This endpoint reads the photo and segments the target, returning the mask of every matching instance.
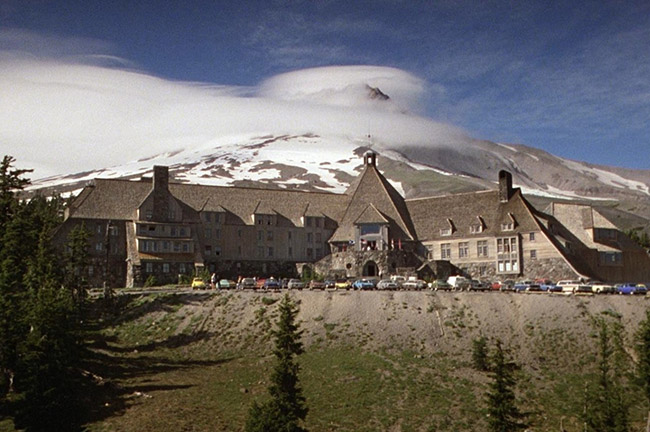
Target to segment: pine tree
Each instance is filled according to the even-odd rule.
[[[511,432],[526,429],[527,425],[524,421],[524,416],[519,410],[516,405],[516,398],[513,390],[516,385],[516,380],[513,373],[515,365],[506,359],[506,354],[502,348],[500,340],[497,340],[495,350],[492,357],[491,374],[493,381],[489,386],[489,390],[487,394],[487,401],[489,418],[488,419],[489,430],[492,432]]]
[[[0,163],[0,238],[4,236],[5,226],[12,217],[14,213],[15,205],[17,202],[15,195],[16,192],[21,190],[30,183],[29,179],[22,177],[33,170],[15,169],[12,166],[15,160],[12,156],[5,155]]]
[[[635,347],[638,357],[638,377],[644,391],[644,394],[649,405],[650,405],[650,308],[646,312],[646,318],[639,325],[639,327],[636,333],[636,343]],[[650,432],[650,409],[649,407],[646,429],[647,432]]]
[[[586,430],[590,432],[625,432],[629,430],[628,411],[628,406],[624,398],[624,390],[623,380],[619,370],[624,367],[626,362],[623,350],[623,343],[620,323],[616,322],[608,324],[605,320],[599,319],[595,322],[599,328],[599,355],[597,379],[588,386],[585,403],[585,422]]]
[[[85,297],[87,283],[86,276],[89,255],[88,250],[88,240],[90,236],[89,231],[85,228],[85,224],[83,223],[76,226],[70,231],[66,245],[66,254],[65,279],[64,284],[70,289],[76,304],[80,309],[83,304]]]
[[[300,340],[302,333],[295,321],[299,310],[286,294],[279,306],[280,316],[276,324],[278,328],[272,332],[275,342],[274,354],[276,361],[271,378],[271,384],[268,389],[271,399],[261,404],[254,402],[250,410],[246,425],[246,432],[300,432],[307,431],[300,424],[305,418],[308,412],[298,378],[299,367],[294,358],[303,353],[303,347]]]
[[[480,371],[489,371],[489,363],[487,343],[487,339],[485,336],[481,336],[478,338],[473,340],[472,353],[472,363],[474,368]]]

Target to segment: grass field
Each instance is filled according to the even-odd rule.
[[[95,410],[87,426],[90,432],[127,431],[242,431],[248,409],[254,400],[264,400],[273,361],[268,332],[274,322],[278,296],[214,295],[187,297],[163,294],[126,297],[118,314],[103,319],[91,344],[93,355],[88,368],[102,378],[98,393],[89,397]],[[384,309],[357,321],[339,316],[340,307],[313,306],[325,301],[317,294],[300,296],[306,352],[300,358],[301,382],[309,409],[306,426],[309,431],[486,431],[485,395],[490,375],[473,370],[469,362],[472,336],[489,330],[485,299],[435,298],[435,308],[425,306],[430,297],[423,297],[415,307],[413,298],[389,297]],[[521,367],[517,372],[520,406],[529,416],[533,431],[558,431],[561,418],[567,431],[582,431],[581,415],[585,402],[584,388],[596,361],[595,332],[586,324],[595,313],[615,319],[622,315],[611,308],[636,316],[646,307],[615,298],[600,306],[595,299],[581,300],[570,306],[576,316],[566,318],[576,328],[561,328],[541,325],[552,321],[549,310],[528,312],[539,305],[534,298],[512,296],[501,301],[510,307],[509,316],[519,315],[519,324],[512,319],[498,324],[516,334],[503,336]],[[646,407],[639,389],[630,387],[632,430],[643,430]],[[444,336],[434,344],[411,335],[431,330],[436,308],[440,309]],[[388,327],[407,322],[400,330],[402,338],[384,337],[368,329],[370,320],[387,321]],[[419,328],[404,314],[409,314],[429,323]],[[0,423],[1,432],[14,431],[6,420]],[[329,301],[356,302],[352,295]],[[372,298],[365,293],[360,298],[364,304]],[[356,305],[350,314],[363,313]]]

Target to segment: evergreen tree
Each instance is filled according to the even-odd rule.
[[[506,359],[506,354],[502,348],[500,340],[497,340],[495,350],[492,357],[491,374],[493,381],[490,383],[487,395],[488,415],[489,413],[488,423],[490,432],[511,432],[525,429],[527,425],[524,421],[524,416],[518,409],[516,405],[516,398],[513,390],[516,385],[516,380],[513,371],[516,365]]]
[[[638,357],[638,377],[644,391],[644,394],[649,405],[650,405],[650,308],[646,312],[646,318],[639,325],[636,335],[636,343],[635,347]],[[646,431],[650,432],[650,407],[648,413],[648,418],[646,427]]]
[[[487,342],[487,338],[481,335],[479,338],[473,340],[472,353],[472,363],[474,368],[480,371],[489,371],[489,363]]]
[[[306,431],[300,424],[305,418],[308,411],[298,379],[299,365],[295,362],[295,357],[303,353],[303,347],[300,340],[302,333],[295,321],[299,310],[286,294],[279,306],[280,316],[276,324],[278,329],[272,331],[275,341],[274,354],[276,361],[271,378],[271,383],[268,390],[271,397],[270,401],[260,404],[254,402],[250,410],[246,425],[246,432],[301,432]]]
[[[86,274],[89,254],[88,251],[88,240],[90,236],[89,232],[85,227],[83,222],[76,226],[70,231],[66,245],[66,249],[65,284],[71,292],[77,306],[81,307],[85,299],[87,283]]]
[[[608,324],[605,320],[599,318],[596,322],[599,328],[599,350],[598,373],[596,381],[588,386],[585,403],[585,422],[586,430],[590,432],[627,432],[629,427],[628,414],[628,406],[624,399],[624,391],[623,378],[619,371],[624,368],[626,362],[623,350],[623,343],[620,323],[616,322]]]
[[[29,179],[22,177],[33,170],[15,169],[12,166],[15,161],[13,157],[5,154],[0,165],[0,238],[3,237],[6,224],[12,218],[14,207],[17,202],[15,195],[16,192],[21,190],[30,183]]]

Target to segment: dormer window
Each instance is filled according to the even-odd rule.
[[[506,221],[501,223],[501,230],[504,231],[513,231],[516,225],[516,221],[513,214],[512,213],[508,213],[508,218],[510,219]]]
[[[448,218],[446,218],[448,226],[446,226],[440,229],[440,235],[443,236],[450,236],[455,230],[455,228],[452,220]]]
[[[475,221],[474,223],[470,225],[470,233],[473,234],[482,233],[484,230],[485,225],[483,219],[479,216],[477,216]]]

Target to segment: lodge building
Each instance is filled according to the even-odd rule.
[[[82,222],[90,234],[90,262],[86,271],[90,285],[140,286],[152,275],[160,283],[176,283],[180,275],[192,275],[201,270],[216,272],[220,277],[235,279],[239,276],[292,277],[308,270],[324,275],[341,277],[380,276],[400,273],[432,278],[458,274],[491,279],[586,278],[617,282],[650,281],[650,259],[645,251],[629,239],[602,215],[590,206],[555,202],[542,212],[533,207],[518,188],[513,188],[511,174],[501,170],[497,190],[405,200],[378,170],[376,153],[369,151],[364,156],[363,170],[343,194],[290,190],[211,186],[170,182],[168,167],[154,166],[153,178],[137,180],[96,179],[82,190],[66,211],[65,220],[55,235],[55,243],[63,248],[69,232]]]

